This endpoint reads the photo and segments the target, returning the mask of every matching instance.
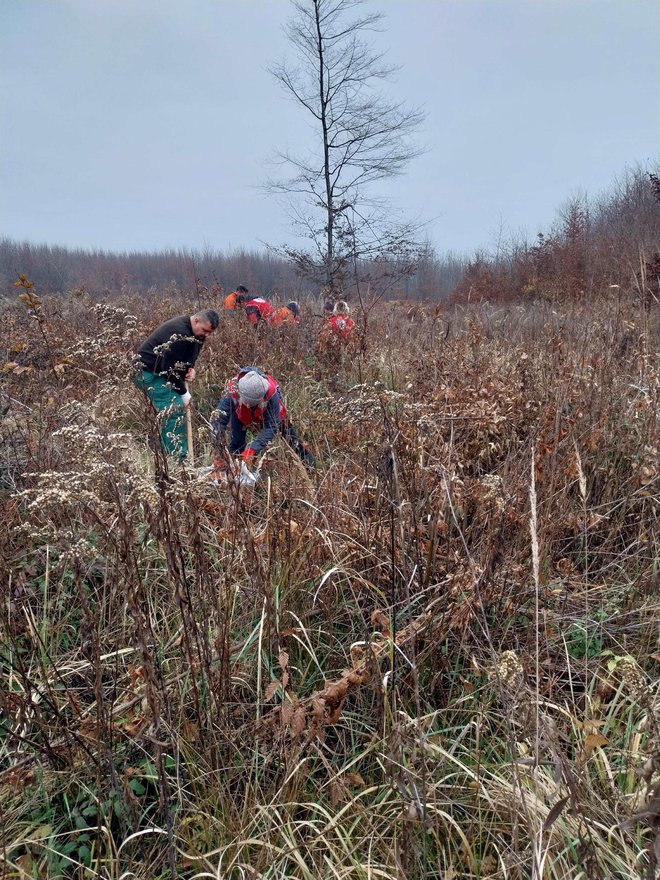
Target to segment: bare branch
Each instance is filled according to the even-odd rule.
[[[288,197],[295,224],[312,243],[312,251],[304,259],[302,251],[290,251],[296,266],[315,277],[322,277],[333,291],[346,274],[348,265],[357,266],[362,258],[395,256],[397,244],[406,255],[410,252],[409,229],[391,227],[385,219],[390,212],[368,213],[378,201],[368,190],[370,183],[402,173],[409,160],[421,152],[413,144],[413,135],[425,116],[422,111],[388,99],[378,89],[397,69],[370,43],[370,35],[379,31],[383,16],[379,13],[360,14],[364,0],[293,0],[294,15],[285,29],[296,60],[284,60],[269,69],[288,95],[308,113],[319,134],[319,151],[306,154],[278,153],[280,164],[292,173],[267,181],[267,190]]]

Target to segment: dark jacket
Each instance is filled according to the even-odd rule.
[[[218,403],[212,415],[212,426],[215,436],[223,435],[233,416],[245,427],[261,428],[259,435],[248,445],[257,453],[261,452],[273,439],[287,413],[279,385],[275,379],[254,367],[246,367],[230,380],[225,394]],[[246,373],[254,370],[269,381],[269,391],[263,404],[256,407],[250,407],[240,402],[238,391],[238,381]]]
[[[194,337],[190,316],[183,315],[168,320],[157,328],[138,349],[138,355],[144,370],[163,376],[181,396],[186,392],[185,376],[189,368],[195,365],[204,343],[204,337]]]

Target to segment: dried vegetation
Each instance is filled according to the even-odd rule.
[[[307,474],[283,444],[268,451],[257,490],[222,491],[158,453],[154,422],[130,381],[132,353],[147,330],[192,303],[86,302],[84,295],[40,300],[24,278],[20,301],[3,304],[4,345],[0,405],[2,536],[0,797],[2,877],[362,878],[653,878],[660,853],[660,745],[658,695],[659,312],[616,290],[616,299],[555,305],[456,307],[451,311],[380,304],[360,352],[318,346],[315,319],[258,337],[234,315],[225,318],[205,349],[196,384],[196,464],[210,463],[206,420],[228,377],[245,363],[259,363],[281,380],[296,424],[318,458],[318,472]]]

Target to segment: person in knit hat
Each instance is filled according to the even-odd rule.
[[[265,449],[279,431],[304,463],[311,467],[315,466],[314,458],[301,441],[289,418],[278,381],[255,367],[247,366],[228,382],[226,392],[217,405],[211,417],[212,439],[215,452],[214,467],[221,471],[226,465],[223,455],[226,430],[230,429],[229,453],[241,455],[244,462],[249,465],[259,453]],[[257,432],[257,436],[247,444],[247,429]]]

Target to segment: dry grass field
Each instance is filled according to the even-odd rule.
[[[0,875],[4,878],[184,878],[336,880],[524,880],[624,880],[655,877],[660,855],[659,567],[660,323],[657,307],[619,289],[608,299],[432,308],[381,303],[370,314],[361,346],[338,348],[318,344],[320,320],[304,309],[302,326],[255,334],[240,314],[227,316],[205,346],[194,387],[195,465],[212,462],[206,422],[229,377],[244,364],[258,364],[281,381],[293,420],[318,461],[308,473],[281,442],[268,449],[256,488],[221,488],[162,456],[152,415],[130,381],[133,351],[150,330],[167,317],[196,310],[197,303],[152,298],[92,303],[84,294],[40,299],[27,280],[2,304],[3,340],[0,386],[1,600],[0,695]]]

